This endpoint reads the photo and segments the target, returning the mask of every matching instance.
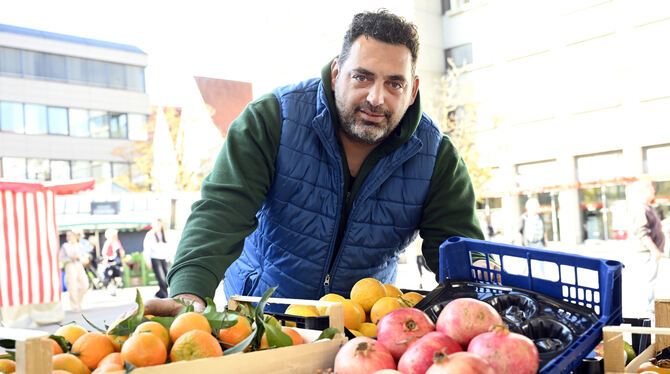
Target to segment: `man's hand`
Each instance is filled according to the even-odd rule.
[[[190,294],[181,294],[174,297],[175,298],[153,299],[147,300],[144,304],[144,314],[162,317],[175,317],[181,310],[185,306],[173,299],[181,299],[185,304],[193,303],[195,313],[196,312],[202,312],[205,308],[205,304],[203,300],[196,295]],[[122,320],[128,317],[137,311],[137,307],[134,308],[122,314],[118,319]]]

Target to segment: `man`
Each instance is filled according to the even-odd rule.
[[[649,316],[653,316],[654,310],[655,289],[659,265],[659,263],[663,255],[663,250],[665,242],[661,221],[657,213],[651,205],[655,195],[654,187],[650,181],[642,180],[633,183],[627,186],[626,193],[629,214],[631,222],[631,235],[637,242],[637,246],[642,252],[646,252],[644,263],[641,268],[639,280],[641,280],[640,289],[646,290],[646,312]]]
[[[202,199],[194,204],[179,245],[174,265],[168,275],[171,296],[195,302],[196,310],[202,310],[204,298],[213,295],[225,271],[224,294],[261,295],[267,288],[280,285],[273,296],[309,299],[316,299],[330,292],[346,295],[357,280],[366,277],[374,277],[385,283],[394,283],[398,256],[420,233],[424,240],[423,252],[431,269],[437,271],[439,245],[450,236],[483,237],[474,214],[474,193],[465,164],[452,144],[429,118],[421,113],[418,90],[420,81],[415,72],[418,49],[418,36],[415,26],[386,11],[357,13],[345,36],[340,56],[323,69],[321,77],[278,89],[252,102],[232,125],[213,171],[202,183]],[[172,300],[151,300],[146,313],[165,315],[177,313],[182,306]]]
[[[521,245],[523,246],[542,249],[547,247],[547,237],[544,228],[544,224],[539,212],[540,205],[538,200],[532,196],[525,203],[526,212],[521,215],[519,229]]]

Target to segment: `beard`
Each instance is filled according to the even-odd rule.
[[[368,101],[351,107],[347,107],[338,96],[336,92],[336,105],[341,128],[345,136],[349,139],[355,142],[371,145],[380,144],[398,125],[401,118],[394,117],[392,112],[382,106],[372,106]],[[362,110],[375,114],[383,114],[385,119],[378,123],[361,118],[359,112]]]

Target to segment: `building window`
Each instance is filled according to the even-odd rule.
[[[24,133],[24,121],[23,106],[21,103],[5,102],[0,102],[0,129],[5,132],[11,132],[20,134]]]
[[[46,106],[42,105],[32,104],[24,104],[25,128],[25,134],[45,134],[48,132],[47,119],[47,113]]]
[[[52,54],[45,54],[45,58],[47,66],[46,73],[46,77],[57,80],[63,81],[67,81],[67,75],[66,60],[65,56]]]
[[[51,180],[56,182],[67,181],[71,179],[70,174],[70,165],[69,161],[59,160],[52,160],[50,163],[50,168]]]
[[[128,139],[128,121],[126,113],[109,113],[109,123],[111,135],[111,138],[115,138]]]
[[[77,160],[71,162],[71,173],[73,179],[90,178],[92,177],[91,166],[91,161],[86,161]]]
[[[451,9],[451,0],[441,0],[441,6],[442,14],[443,14]]]
[[[126,89],[143,92],[145,91],[144,72],[144,68],[140,66],[136,66],[126,65]]]
[[[662,145],[660,146],[648,147],[644,149],[644,172],[653,176],[670,175],[670,145]]]
[[[35,159],[29,158],[27,161],[27,175],[29,180],[42,181],[46,181],[50,180],[50,174],[49,159]]]
[[[12,76],[20,76],[22,71],[21,66],[21,51],[17,49],[2,47],[0,47],[0,73]]]
[[[87,80],[89,84],[105,87],[108,85],[108,64],[102,61],[88,60],[87,65],[88,78]]]
[[[46,55],[43,53],[23,50],[22,54],[23,76],[29,78],[44,78],[48,77],[47,71],[48,67],[46,59]]]
[[[109,81],[109,87],[113,88],[122,89],[126,89],[125,78],[125,66],[120,64],[114,63],[108,63]]]
[[[91,172],[92,176],[96,179],[107,179],[111,178],[111,163],[102,161],[91,161]]]
[[[48,129],[50,134],[63,135],[68,135],[68,117],[66,108],[53,107],[49,107],[47,112],[48,118]]]
[[[114,162],[116,163],[112,163],[112,175],[115,179],[116,178],[124,176],[130,177],[130,164],[126,163],[120,163]]]
[[[109,125],[107,119],[107,113],[103,111],[98,111],[90,110],[89,113],[89,125],[91,134],[91,137],[104,138],[110,138]]]
[[[8,179],[15,179],[26,180],[26,158],[4,157],[2,159],[2,169],[3,173],[2,177]]]
[[[72,57],[68,56],[66,59],[67,63],[67,72],[68,82],[75,83],[84,84],[88,82],[88,76],[86,60],[76,57]]]
[[[90,136],[88,112],[87,110],[70,108],[69,111],[69,131],[71,136],[86,137]]]
[[[445,60],[445,65],[448,70],[452,68],[452,64],[457,67],[461,67],[464,65],[470,64],[473,62],[472,51],[472,43],[468,43],[462,45],[449,48],[444,50]]]
[[[143,141],[148,141],[147,117],[146,115],[138,114],[128,114],[128,138],[132,140]]]

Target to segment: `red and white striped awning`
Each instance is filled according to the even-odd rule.
[[[92,188],[94,182],[47,186],[37,183],[28,183],[0,181],[0,307],[53,302],[60,301],[61,292],[59,262],[59,240],[57,232],[54,198],[56,194],[74,193]]]

